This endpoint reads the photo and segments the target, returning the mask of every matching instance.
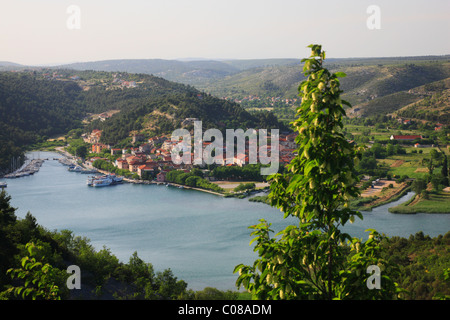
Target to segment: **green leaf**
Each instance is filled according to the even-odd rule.
[[[304,175],[308,175],[312,169],[316,168],[316,162],[315,160],[313,161],[309,161],[305,167],[304,174]]]
[[[333,74],[337,75],[335,76],[338,77],[346,77],[346,74],[343,72],[337,72]]]

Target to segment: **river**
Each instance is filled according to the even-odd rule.
[[[232,271],[238,263],[251,264],[257,257],[249,245],[251,238],[248,226],[256,224],[261,217],[271,223],[274,230],[280,230],[296,220],[286,218],[276,209],[264,204],[251,202],[246,199],[227,198],[198,191],[155,185],[124,184],[105,188],[93,188],[86,185],[88,175],[70,172],[56,160],[49,160],[44,162],[39,172],[31,176],[7,180],[7,191],[12,197],[11,204],[17,208],[16,215],[22,219],[29,210],[40,225],[50,230],[70,229],[77,236],[87,237],[97,250],[106,247],[123,262],[127,262],[135,250],[141,259],[152,264],[157,272],[170,268],[175,276],[186,281],[190,289],[199,290],[207,286],[236,290],[234,284],[237,276]],[[368,234],[363,231],[372,228],[389,236],[407,237],[420,231],[427,235],[436,236],[450,230],[450,214],[425,214],[401,215],[388,213],[388,208],[404,201],[414,194],[410,193],[396,202],[376,208],[371,212],[364,212],[364,219],[345,226],[344,230],[354,236],[366,239]],[[29,154],[28,158],[60,158],[58,153],[42,152]]]

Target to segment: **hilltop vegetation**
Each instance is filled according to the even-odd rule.
[[[260,99],[255,103],[242,105],[250,109],[270,110],[280,118],[292,119],[294,115],[295,105],[286,106],[272,101],[266,103],[265,98],[293,99],[298,98],[297,89],[299,83],[305,79],[299,71],[301,67],[300,59],[279,59],[251,60],[212,61],[126,60],[101,61],[67,66],[80,70],[92,68],[96,70],[110,71],[114,70],[155,74],[170,80],[192,85],[217,97],[225,97],[232,101],[237,100],[241,101],[247,97],[256,97]],[[326,65],[331,72],[343,72],[348,75],[340,81],[344,91],[343,98],[353,104],[352,116],[370,117],[378,114],[385,115],[421,100],[430,93],[417,94],[423,86],[431,86],[450,77],[450,69],[449,56],[426,56],[422,57],[329,59]],[[432,91],[437,93],[441,91],[438,86]],[[424,117],[428,117],[428,112],[424,111]]]
[[[431,121],[438,123],[446,124],[450,123],[450,106],[449,102],[450,94],[450,78],[430,83],[412,90],[413,94],[419,95],[419,100],[400,109],[394,112],[394,116],[418,120]]]
[[[57,67],[51,70],[59,70],[63,69],[81,72],[92,70],[110,75],[114,73],[152,74],[168,80],[193,86],[200,90],[217,97],[225,97],[231,101],[237,100],[242,101],[249,96],[261,98],[257,102],[250,104],[243,103],[244,107],[253,111],[270,110],[281,119],[289,120],[294,117],[295,106],[265,101],[265,98],[292,99],[298,98],[297,89],[299,83],[305,79],[299,71],[301,67],[300,59],[259,59],[237,60],[196,60],[190,61],[151,59],[109,60],[70,64]],[[418,88],[431,85],[450,77],[449,55],[445,56],[430,56],[408,57],[328,59],[326,67],[333,72],[343,72],[348,75],[340,81],[344,91],[343,98],[351,103],[354,108],[349,115],[368,117],[379,114],[390,114],[410,104],[421,101],[425,96],[417,93]],[[23,69],[27,67],[9,63],[1,63],[3,69]],[[422,118],[430,117],[425,109]],[[434,93],[440,93],[435,88]]]

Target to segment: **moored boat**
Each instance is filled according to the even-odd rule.
[[[123,182],[123,178],[122,177],[118,177],[114,175],[104,175],[100,176],[88,177],[87,184],[88,186],[99,187],[109,186],[119,184]]]

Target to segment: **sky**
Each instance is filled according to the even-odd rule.
[[[320,0],[316,1],[290,0],[69,0],[0,0],[0,60],[29,65],[42,65],[115,59],[168,59],[191,58],[220,59],[300,58],[309,57],[308,44],[321,44],[329,57],[335,58],[358,57],[388,57],[450,54],[450,0],[340,0]],[[376,11],[367,10],[375,6]]]

